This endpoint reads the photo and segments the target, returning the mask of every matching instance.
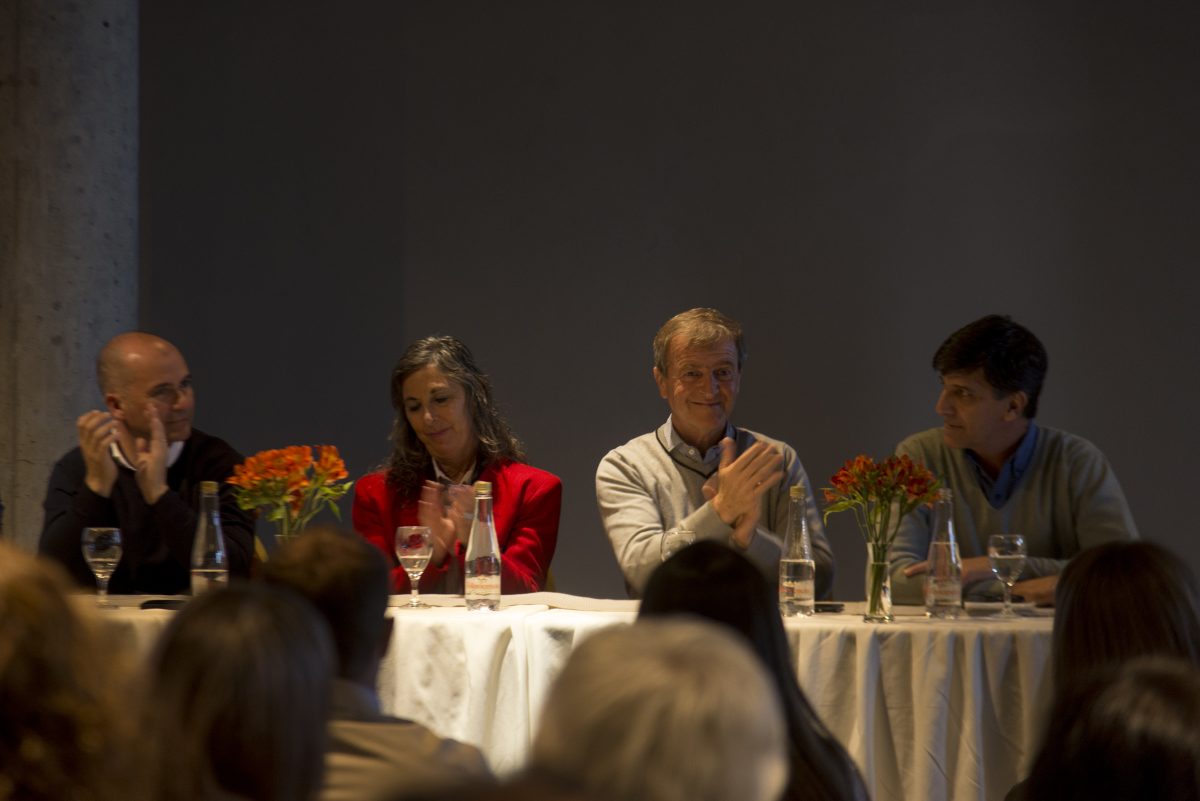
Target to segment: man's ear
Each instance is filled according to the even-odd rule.
[[[653,369],[653,376],[661,397],[668,400],[667,383],[666,376],[655,366]]]
[[[1015,420],[1024,417],[1024,413],[1028,403],[1028,394],[1023,391],[1017,391],[1010,395],[1007,402],[1005,418],[1008,420]]]
[[[113,393],[106,393],[104,397],[105,404],[114,419],[121,420],[125,420],[125,412],[120,397]]]

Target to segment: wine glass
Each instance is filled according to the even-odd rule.
[[[1011,598],[1013,586],[1023,570],[1026,559],[1026,546],[1023,536],[1016,534],[1000,534],[990,536],[988,542],[988,555],[991,569],[1004,586],[1004,606],[1000,615],[1004,617],[1014,617]]]
[[[694,531],[682,528],[674,528],[665,531],[660,542],[660,557],[664,562],[677,552],[694,543],[696,538]]]
[[[397,557],[410,579],[411,593],[408,608],[421,608],[427,606],[419,601],[418,583],[432,556],[433,542],[430,528],[426,526],[400,526],[396,528],[395,541],[395,549]]]
[[[82,542],[83,556],[96,576],[98,585],[98,606],[106,608],[115,608],[115,605],[107,600],[107,590],[109,580],[123,554],[121,533],[118,528],[108,527],[88,527],[83,529]]]

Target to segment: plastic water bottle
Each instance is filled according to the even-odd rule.
[[[811,542],[806,513],[806,490],[802,483],[789,488],[789,518],[784,540],[780,563],[779,600],[781,614],[785,616],[812,615],[815,609],[815,563],[812,557]]]
[[[501,593],[501,557],[493,518],[492,501],[492,487],[490,482],[479,481],[474,484],[475,501],[474,517],[465,554],[465,595],[466,605],[469,610],[495,610],[499,608]]]
[[[952,491],[948,488],[941,488],[938,492],[933,511],[933,531],[928,554],[928,569],[926,575],[925,599],[927,616],[937,618],[958,617],[962,608],[962,565],[954,532]]]

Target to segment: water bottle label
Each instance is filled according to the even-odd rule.
[[[962,601],[961,583],[954,581],[930,581],[929,586],[928,597],[929,601],[937,605],[960,605]]]
[[[813,602],[815,598],[814,582],[810,580],[797,580],[793,581],[784,579],[780,585],[780,597],[784,602],[806,603]]]
[[[466,596],[489,597],[500,595],[500,580],[499,576],[471,576],[465,578],[465,592]]]

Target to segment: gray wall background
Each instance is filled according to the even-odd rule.
[[[554,573],[563,592],[618,597],[624,590],[593,504],[593,468],[608,449],[660,424],[667,412],[651,381],[650,339],[661,321],[684,308],[711,304],[744,321],[751,352],[734,421],[794,444],[817,486],[859,451],[884,456],[905,434],[937,424],[931,354],[947,332],[987,312],[1010,313],[1045,340],[1052,362],[1038,420],[1092,439],[1114,462],[1144,536],[1167,543],[1200,567],[1190,503],[1197,479],[1195,268],[1200,252],[1200,61],[1198,4],[899,3],[323,2],[154,1],[141,11],[141,323],[181,346],[197,379],[198,426],[220,434],[244,452],[310,441],[338,444],[355,476],[377,465],[387,454],[389,369],[409,341],[430,333],[453,333],[471,344],[536,464],[562,476],[566,493]],[[863,544],[850,519],[834,519],[828,530],[839,561],[836,596],[862,598]]]

